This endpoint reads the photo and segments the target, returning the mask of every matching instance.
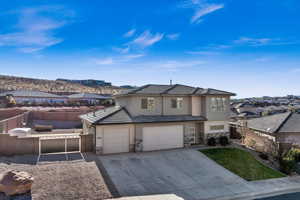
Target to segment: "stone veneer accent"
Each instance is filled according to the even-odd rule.
[[[97,155],[99,155],[103,154],[103,148],[101,147],[96,147],[95,151]]]

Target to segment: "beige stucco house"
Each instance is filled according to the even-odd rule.
[[[96,153],[101,154],[109,154],[113,153],[149,151],[176,148],[180,148],[194,144],[201,144],[206,142],[207,138],[212,137],[216,137],[229,134],[228,122],[229,118],[229,106],[230,96],[236,95],[232,93],[214,89],[205,89],[182,85],[154,85],[150,84],[114,96],[117,106],[80,116],[82,117],[84,133],[93,134],[95,139],[94,142]]]

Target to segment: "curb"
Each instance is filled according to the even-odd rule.
[[[198,199],[201,200],[251,200],[259,198],[263,198],[275,196],[291,193],[300,192],[300,187],[298,186],[296,187],[292,187],[288,189],[276,190],[268,192],[264,192],[256,193],[257,192],[244,193],[235,195],[220,197],[218,199],[218,197],[203,199]]]

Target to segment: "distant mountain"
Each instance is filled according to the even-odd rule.
[[[120,88],[127,89],[136,89],[138,87],[136,86],[127,85],[124,85],[120,86]]]
[[[106,82],[103,80],[85,79],[87,80],[78,80],[66,79],[58,78],[60,79],[56,79],[56,81],[62,81],[70,83],[74,83],[81,84],[87,86],[95,87],[100,86],[111,86],[113,85],[109,82]]]
[[[6,91],[17,90],[35,90],[54,93],[58,94],[83,93],[87,93],[110,94],[114,94],[119,92],[122,88],[110,85],[101,85],[103,86],[96,85],[88,86],[80,83],[76,83],[68,81],[60,80],[52,80],[40,79],[20,77],[12,76],[0,75],[0,92]]]

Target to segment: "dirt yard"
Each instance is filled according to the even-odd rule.
[[[97,163],[92,160],[87,161],[79,154],[69,155],[67,161],[65,154],[60,155],[42,156],[37,164],[37,156],[26,156],[4,157],[0,157],[0,172],[3,172],[14,169],[19,170],[26,171],[34,175],[35,180],[30,194],[18,196],[11,198],[6,197],[3,193],[0,193],[0,199],[3,200],[48,200],[86,199],[93,200],[98,200],[112,197],[97,165]]]

